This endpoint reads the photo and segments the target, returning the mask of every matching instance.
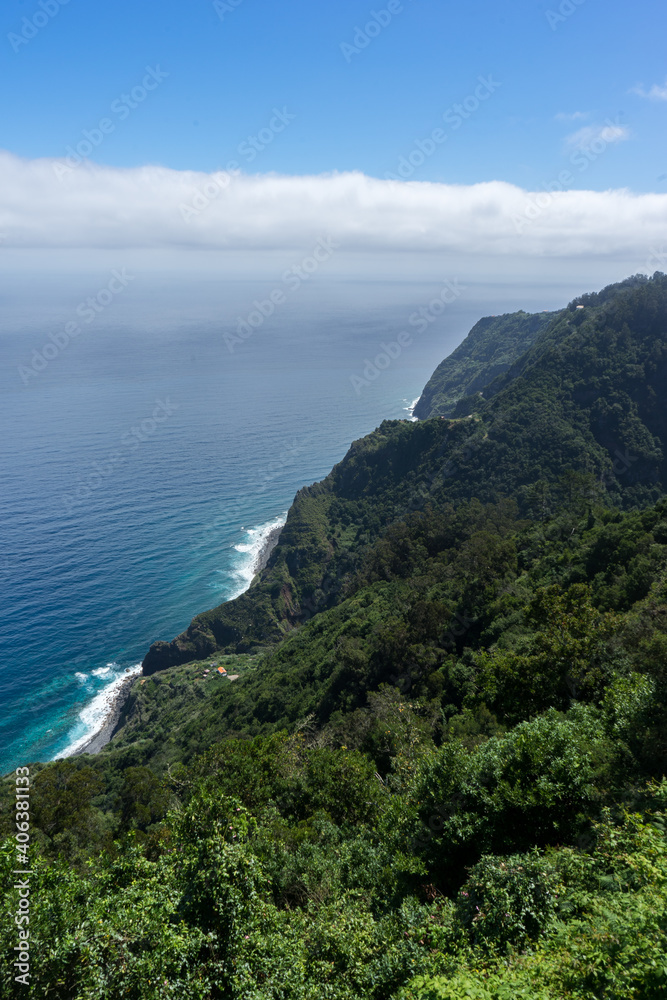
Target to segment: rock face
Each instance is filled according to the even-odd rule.
[[[198,616],[175,641],[154,643],[143,663],[146,675],[221,651],[232,653],[252,652],[276,643],[318,613],[338,605],[350,592],[369,549],[388,528],[409,513],[430,508],[440,512],[473,498],[483,503],[496,503],[500,497],[514,497],[523,513],[532,517],[536,498],[567,474],[586,481],[588,490],[604,496],[605,502],[627,508],[648,505],[667,491],[667,276],[658,274],[652,279],[638,277],[574,301],[560,313],[531,315],[523,313],[480,321],[462,346],[433,375],[420,402],[422,421],[385,421],[376,431],[352,445],[347,455],[322,482],[298,491],[275,549],[245,595]]]
[[[514,363],[532,346],[554,317],[555,313],[528,314],[522,311],[517,313],[481,319],[473,328],[460,346],[438,366],[426,386],[414,410],[414,415],[422,420],[434,416],[451,416],[460,398],[480,392],[496,377],[508,371]]]
[[[151,675],[161,670],[197,659],[203,659],[215,652],[218,647],[212,633],[193,627],[194,623],[180,636],[171,642],[159,641],[153,644],[143,662],[142,670],[145,675]]]

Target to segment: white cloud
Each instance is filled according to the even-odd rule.
[[[603,125],[597,125],[585,126],[565,138],[568,147],[579,149],[588,149],[595,143],[613,144],[626,141],[630,138],[630,130],[619,123],[609,120]]]
[[[572,113],[559,112],[554,118],[558,121],[565,121],[569,122],[581,120],[585,120],[590,117],[590,112],[576,111]]]
[[[662,101],[667,101],[667,78],[663,85],[655,84],[647,91],[643,85],[637,85],[629,92],[646,99]]]
[[[322,236],[330,236],[346,251],[372,253],[420,251],[464,255],[578,257],[584,255],[645,257],[647,248],[663,240],[667,225],[667,194],[634,194],[626,190],[605,191],[575,190],[530,193],[509,183],[494,181],[467,186],[422,182],[392,182],[354,173],[303,176],[206,174],[154,166],[127,169],[81,166],[59,181],[52,160],[23,161],[9,153],[0,153],[0,232],[7,234],[0,251],[8,256],[13,248],[67,248],[262,251],[306,251]],[[533,202],[541,207],[537,213],[529,211],[530,225],[517,228],[517,217],[525,218]],[[183,217],[183,206],[201,206],[187,222]]]

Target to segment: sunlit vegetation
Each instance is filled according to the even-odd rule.
[[[359,443],[323,483],[299,493],[269,567],[242,598],[197,618],[183,638],[154,650],[127,703],[120,732],[102,753],[33,768],[32,996],[68,1000],[187,998],[231,1000],[599,1000],[650,1000],[667,996],[667,494],[663,450],[667,437],[667,277],[656,275],[585,297],[532,325],[520,314],[517,336],[530,335],[530,346],[452,410],[415,424],[390,421]],[[11,898],[7,893],[0,950],[3,997],[27,995],[13,980]],[[10,887],[13,855],[10,782],[0,812],[2,885]],[[215,673],[221,663],[235,681]]]

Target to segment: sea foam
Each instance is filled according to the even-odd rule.
[[[88,742],[101,731],[105,724],[123,684],[131,677],[139,675],[142,668],[140,663],[133,667],[122,671],[80,711],[77,722],[70,736],[72,741],[52,759],[57,760],[74,755]],[[98,676],[109,668],[100,668],[92,673]]]
[[[246,539],[233,547],[239,555],[232,573],[237,584],[236,588],[229,599],[234,599],[247,590],[258,570],[265,547],[272,533],[286,525],[287,511],[280,516],[258,527],[243,529]]]
[[[413,422],[418,422],[418,418],[414,416],[414,410],[421,397],[417,397],[407,406],[403,408],[409,415],[409,419]],[[404,402],[408,402],[405,399]]]
[[[80,711],[76,722],[69,736],[71,742],[52,759],[60,759],[74,755],[101,731],[114,707],[116,699],[125,681],[130,677],[141,673],[141,663],[125,671],[114,661],[91,671],[90,675],[77,673],[76,678],[83,684],[92,677],[101,681],[110,678],[109,683]],[[237,555],[232,573],[235,588],[228,599],[233,599],[248,589],[259,567],[265,547],[272,533],[285,525],[286,513],[257,527],[243,529],[244,539],[233,547]]]

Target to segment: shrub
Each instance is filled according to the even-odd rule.
[[[460,891],[457,900],[457,914],[463,925],[467,927],[473,944],[500,947],[523,944],[527,939],[537,939],[553,919],[559,896],[563,888],[561,879],[551,863],[536,851],[526,855],[516,855],[505,858],[485,856],[471,870],[467,881]]]

